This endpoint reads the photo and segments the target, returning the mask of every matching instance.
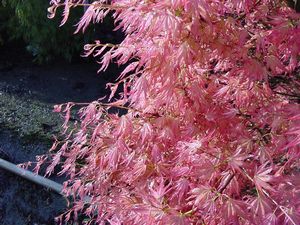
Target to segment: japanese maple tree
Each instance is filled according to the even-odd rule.
[[[299,62],[300,44],[300,15],[283,1],[275,0],[155,0],[96,0],[88,4],[82,0],[51,0],[50,17],[54,16],[57,8],[64,7],[62,24],[66,22],[71,8],[82,6],[88,7],[77,26],[76,32],[84,31],[90,23],[100,22],[111,12],[116,28],[124,31],[125,37],[121,44],[102,43],[100,39],[84,47],[86,56],[92,55],[100,60],[100,71],[106,70],[111,61],[126,67],[115,82],[107,85],[111,90],[108,103],[103,103],[101,99],[85,105],[79,111],[80,121],[76,126],[69,127],[70,110],[77,103],[68,103],[56,107],[56,111],[61,111],[65,116],[66,140],[54,142],[52,163],[46,172],[50,174],[58,163],[62,164],[60,173],[70,177],[64,186],[64,194],[77,196],[73,205],[63,218],[67,220],[80,212],[91,218],[90,223],[103,224],[225,224],[264,224],[269,225],[300,224],[300,147],[300,72]],[[109,113],[111,108],[126,108],[126,114]],[[121,87],[121,93],[116,94]]]

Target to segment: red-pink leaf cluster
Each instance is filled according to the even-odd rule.
[[[79,22],[77,31],[86,28],[90,22],[100,22],[108,12],[112,12],[116,27],[124,32],[125,39],[118,45],[103,44],[99,41],[86,46],[87,55],[94,54],[102,64],[101,70],[105,70],[111,61],[127,66],[115,84],[108,84],[112,91],[110,103],[93,102],[80,110],[81,121],[74,127],[68,129],[70,133],[57,150],[50,169],[62,158],[62,172],[70,177],[65,186],[65,193],[79,195],[71,211],[74,218],[80,210],[98,224],[211,224],[268,224],[272,225],[287,224],[300,225],[300,170],[299,166],[300,148],[300,109],[299,105],[300,87],[299,67],[300,39],[300,16],[283,1],[275,0],[223,0],[116,0],[110,1],[98,0],[92,2]],[[85,4],[79,0],[66,0],[64,4],[53,0],[50,12],[62,5],[67,16],[70,8]],[[63,111],[68,121],[73,102],[56,108]],[[112,106],[128,110],[124,115],[113,114],[108,111]],[[120,96],[115,94],[119,86],[124,87]]]

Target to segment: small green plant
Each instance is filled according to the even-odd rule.
[[[91,32],[88,32],[83,38],[83,35],[73,35],[74,31],[73,25],[78,22],[74,19],[82,12],[81,8],[72,12],[71,19],[66,26],[57,29],[59,22],[59,18],[53,21],[48,21],[47,14],[48,0],[25,0],[27,1],[19,0],[2,0],[0,3],[0,21],[6,21],[0,24],[0,45],[5,44],[5,41],[16,40],[24,40],[26,44],[26,49],[34,56],[35,60],[40,63],[44,62],[48,62],[57,57],[70,61],[74,55],[78,55],[82,48],[84,38],[87,39]]]

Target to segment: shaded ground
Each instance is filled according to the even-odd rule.
[[[96,72],[99,66],[94,63],[85,63],[81,62],[76,64],[56,63],[44,66],[38,66],[31,63],[31,59],[22,52],[11,53],[10,49],[0,48],[0,157],[3,157],[15,163],[20,163],[34,160],[36,155],[46,153],[51,142],[52,135],[59,132],[62,121],[59,115],[52,113],[53,105],[70,101],[79,102],[89,102],[99,98],[107,94],[105,87],[106,83],[113,80],[117,71],[112,66],[106,74],[98,75]],[[0,170],[0,224],[11,225],[30,225],[55,224],[54,217],[59,215],[65,208],[65,201],[61,196],[57,195],[2,170]],[[51,179],[57,180],[61,183],[63,178],[52,177]]]
[[[65,200],[59,195],[46,190],[39,186],[25,180],[20,177],[16,176],[4,171],[0,170],[0,224],[7,225],[46,225],[55,224],[54,217],[62,213],[65,207]],[[38,143],[28,144],[24,145],[21,141],[19,141],[15,134],[2,130],[0,133],[0,149],[6,152],[5,159],[9,160],[15,163],[21,163],[30,160],[34,161],[35,157],[35,154],[44,154],[47,150],[46,146]],[[62,182],[61,178],[50,177],[50,179],[56,180],[58,182]]]

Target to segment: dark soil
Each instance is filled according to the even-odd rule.
[[[63,62],[57,62],[42,66],[33,64],[30,56],[16,48],[14,49],[1,47],[0,54],[0,157],[15,163],[21,163],[35,160],[35,155],[43,154],[47,152],[51,141],[51,136],[57,134],[62,121],[58,115],[52,113],[53,105],[70,101],[77,102],[91,102],[109,93],[105,88],[106,83],[113,81],[118,73],[118,70],[113,66],[105,73],[101,75],[97,74],[98,65],[95,63],[88,63],[83,61],[71,64]],[[0,225],[30,225],[55,224],[54,218],[64,211],[66,207],[66,202],[60,195],[50,192],[21,178],[0,169]],[[53,176],[49,178],[62,183],[63,178]]]
[[[18,52],[14,55],[14,49],[4,47],[0,49],[0,91],[20,96],[27,96],[31,99],[35,99],[47,103],[56,104],[70,101],[83,102],[88,102],[99,98],[108,93],[106,89],[106,83],[114,80],[119,70],[114,66],[110,66],[106,72],[100,74],[96,73],[100,66],[95,62],[88,62],[83,60],[71,63],[63,62],[65,61],[51,63],[42,66],[32,63],[32,59],[24,52]]]
[[[7,225],[40,225],[44,224],[46,225],[55,224],[54,217],[62,213],[66,207],[66,203],[63,197],[55,193],[49,191],[40,186],[36,185],[10,173],[0,170],[0,224]],[[15,134],[2,130],[0,133],[0,149],[5,152],[6,156],[5,159],[16,163],[20,163],[28,161],[35,161],[35,154],[42,154],[48,151],[44,145],[36,143],[23,145],[18,139]],[[58,182],[62,182],[62,178],[50,177],[52,179]]]

